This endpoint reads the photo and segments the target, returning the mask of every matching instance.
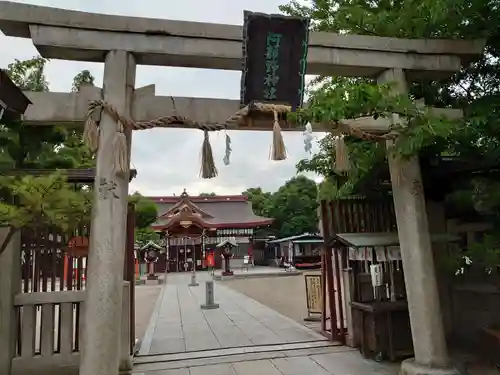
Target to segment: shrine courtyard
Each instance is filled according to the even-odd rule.
[[[305,286],[302,291],[298,285],[304,282],[304,275],[283,277],[267,276],[219,281],[215,283],[215,301],[221,307],[213,310],[204,310],[199,307],[205,302],[205,291],[204,282],[209,279],[208,274],[199,272],[198,277],[199,287],[189,287],[190,277],[188,273],[168,274],[166,283],[162,287],[152,312],[149,324],[141,341],[138,355],[135,359],[133,373],[148,375],[193,375],[197,374],[240,375],[253,374],[268,375],[290,375],[311,373],[323,375],[344,374],[360,375],[373,374],[394,375],[398,373],[399,365],[380,363],[363,359],[358,351],[327,341],[325,337],[300,323],[300,316],[307,313],[305,306]],[[290,298],[287,306],[283,298],[277,297],[275,304],[270,306],[270,290]]]

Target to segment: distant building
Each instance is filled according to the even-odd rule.
[[[215,251],[216,245],[226,240],[234,239],[239,246],[235,251],[235,257],[242,257],[252,252],[252,244],[254,231],[259,228],[268,226],[273,223],[273,219],[255,215],[252,209],[252,205],[246,196],[241,195],[223,196],[189,196],[185,191],[179,196],[148,197],[156,203],[158,211],[158,218],[151,228],[161,233],[164,239],[165,257],[159,260],[156,266],[156,272],[162,272],[167,268],[169,272],[190,271],[195,263],[197,269],[205,269],[205,257],[207,251]],[[216,256],[216,266],[220,267],[220,256]]]
[[[304,233],[299,235],[282,238],[274,239],[267,242],[267,247],[266,258],[269,263],[272,259],[276,265],[283,265],[283,261],[293,265],[297,268],[321,268],[321,249],[324,243],[323,237],[319,234],[315,233]]]

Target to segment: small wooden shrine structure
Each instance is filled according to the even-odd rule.
[[[413,347],[405,285],[403,267],[397,232],[384,232],[380,233],[346,233],[334,234],[329,244],[338,255],[334,255],[340,261],[340,269],[349,272],[349,277],[343,279],[343,287],[344,291],[343,300],[346,311],[346,329],[351,330],[350,334],[353,340],[352,346],[359,347],[364,357],[394,361],[413,356]],[[431,241],[436,244],[448,243],[458,241],[459,237],[448,234],[431,234]]]

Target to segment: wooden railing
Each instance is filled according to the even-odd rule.
[[[59,292],[20,293],[16,296],[14,302],[19,321],[19,328],[16,340],[17,353],[12,362],[12,374],[28,374],[32,373],[43,374],[64,367],[78,368],[80,335],[82,331],[82,313],[85,303],[86,291],[63,291]]]
[[[48,292],[20,293],[15,296],[14,303],[18,319],[18,332],[15,340],[16,354],[12,361],[12,375],[43,375],[48,374],[69,375],[78,374],[78,370],[80,357],[79,353],[83,326],[83,311],[85,307],[86,291],[62,291],[58,292]],[[128,282],[124,282],[122,333],[124,338],[120,365],[126,367],[129,361],[130,323],[130,286]]]

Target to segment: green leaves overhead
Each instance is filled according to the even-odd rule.
[[[459,156],[477,160],[499,160],[500,112],[500,31],[497,26],[500,21],[500,9],[496,1],[472,0],[397,0],[315,0],[306,2],[292,1],[280,8],[284,13],[312,18],[312,29],[340,33],[409,38],[426,38],[487,39],[487,44],[484,55],[476,61],[466,62],[462,70],[449,78],[435,81],[419,80],[409,83],[409,98],[393,97],[386,86],[376,86],[374,81],[355,78],[328,77],[320,79],[322,85],[311,93],[309,113],[300,113],[301,117],[335,125],[342,118],[353,118],[364,115],[387,117],[392,113],[400,113],[409,126],[403,129],[395,151],[406,156],[418,154]],[[327,166],[333,167],[335,152],[332,140],[327,139],[319,144],[321,150],[309,160],[301,161],[297,166],[299,171],[315,172],[325,177],[325,184],[330,184],[335,188],[325,189],[337,193],[345,185],[344,191],[348,194],[356,192],[356,183],[384,161],[384,155],[377,151],[382,146],[374,142],[360,142],[349,137],[345,140],[350,151],[353,170],[348,177],[335,175]],[[427,106],[460,108],[464,111],[464,120],[453,121],[431,116],[415,108],[414,100],[424,100]]]

